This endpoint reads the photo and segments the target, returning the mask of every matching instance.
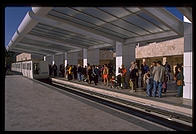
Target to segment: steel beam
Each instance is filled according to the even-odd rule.
[[[53,53],[64,52],[63,50],[59,51],[60,50],[51,49],[47,47],[41,46],[36,46],[38,45],[34,46],[36,45],[32,45],[25,43],[17,43],[17,45],[23,46],[27,46],[33,48],[41,49],[42,50],[47,50],[55,52]]]
[[[182,35],[183,36],[184,31],[183,22],[182,22],[177,18],[165,9],[163,8],[152,8],[146,7],[148,8],[141,8],[150,15],[154,17],[154,18],[158,20],[171,29],[179,35]]]
[[[133,38],[131,38],[127,39],[124,43],[125,45],[128,44],[137,43],[144,42],[148,42],[158,40],[156,41],[161,40],[162,40],[166,38],[170,38],[174,37],[172,38],[182,37],[176,34],[176,33],[172,31],[168,31],[168,32],[159,33],[155,34],[153,34],[142,36],[137,37]]]
[[[39,51],[28,50],[20,48],[14,48],[9,50],[10,51],[12,51],[24,53],[24,52],[28,53],[32,53],[42,55],[48,55],[48,53],[38,52]]]
[[[75,46],[77,44],[64,43],[60,41],[49,38],[37,36],[33,35],[27,34],[25,37],[29,39],[40,41],[49,43],[59,45],[64,47],[68,47],[70,48],[77,49],[81,47]]]
[[[55,20],[50,18],[37,16],[35,15],[31,12],[29,13],[31,17],[35,20],[44,24],[45,24],[55,27],[69,31],[83,35],[87,37],[87,38],[89,37],[99,40],[109,43],[111,43],[114,41],[110,39],[100,35],[90,32],[87,29],[85,30],[77,27],[64,22]]]
[[[104,37],[108,38],[103,40],[103,41],[106,40],[106,42],[110,43],[110,40],[109,42],[107,41],[108,39],[113,40],[117,41],[122,42],[125,40],[119,37],[115,36],[114,36],[104,33],[100,31],[95,30],[91,28],[88,28],[84,26],[68,21],[49,15],[46,15],[46,17],[54,20],[60,22],[65,23],[80,29],[83,30],[88,31],[86,32],[90,32],[91,33],[87,35],[90,37],[91,37],[95,38],[95,37],[97,38],[96,39],[100,40],[100,37],[97,37],[96,36],[100,36],[98,35],[102,36],[101,39],[103,39],[103,37]],[[61,15],[63,15],[57,12],[55,13]],[[97,35],[95,36],[94,36],[95,33]]]

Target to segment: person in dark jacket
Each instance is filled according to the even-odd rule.
[[[76,81],[77,77],[77,68],[75,64],[73,67],[73,72],[74,78]]]
[[[58,76],[57,75],[57,67],[55,63],[52,68],[53,68],[54,77]]]

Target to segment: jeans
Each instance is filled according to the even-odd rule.
[[[82,74],[80,73],[76,74],[78,75],[78,80],[81,81],[82,79]]]
[[[183,94],[182,90],[183,92],[183,86],[177,86],[177,89],[178,97],[182,97],[182,92]]]
[[[151,82],[153,82],[150,78],[149,83],[147,83],[146,88],[146,90],[147,96],[151,96],[152,89],[153,83]]]
[[[155,97],[156,96],[157,88],[158,86],[158,96],[161,97],[162,87],[162,82],[154,81],[153,82],[153,89],[152,96]]]

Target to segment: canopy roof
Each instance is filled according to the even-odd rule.
[[[82,50],[84,48],[90,49],[97,48],[112,47],[116,42],[121,42],[125,45],[156,41],[161,41],[169,39],[181,37],[184,35],[183,24],[179,19],[163,8],[127,7],[32,7],[32,11],[28,12],[17,30],[8,45],[10,51],[25,52],[43,55],[49,55],[60,54],[66,52],[73,52]]]

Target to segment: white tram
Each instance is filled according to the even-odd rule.
[[[20,62],[12,63],[11,69],[12,71],[21,72],[23,76],[34,79],[44,79],[49,77],[49,70],[48,63],[45,61],[34,61],[30,60],[32,61],[24,61]]]

